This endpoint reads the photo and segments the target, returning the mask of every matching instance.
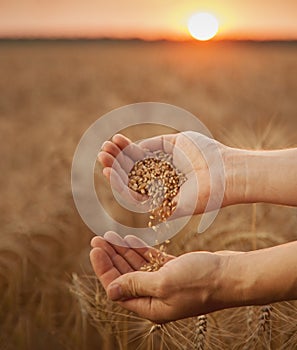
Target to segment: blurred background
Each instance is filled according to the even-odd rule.
[[[296,146],[297,56],[297,1],[254,1],[175,1],[97,0],[25,1],[12,0],[0,3],[0,100],[1,166],[0,181],[1,191],[0,214],[1,231],[0,244],[0,349],[125,349],[129,346],[127,335],[119,341],[112,326],[109,335],[87,306],[98,293],[98,283],[90,283],[92,272],[89,261],[89,241],[93,235],[80,218],[73,203],[70,182],[71,163],[76,146],[85,130],[103,114],[127,104],[146,101],[166,102],[184,108],[198,117],[218,140],[230,146],[258,149],[269,149]],[[193,218],[189,224],[171,243],[168,249],[175,254],[197,249],[215,250],[226,249],[251,250],[297,239],[296,208],[259,204],[235,206],[223,209],[213,225],[199,237],[195,233],[198,218]],[[283,338],[274,348],[296,349],[296,312],[292,314],[287,310],[295,310],[292,305],[276,314],[287,316],[279,331]],[[98,165],[95,171],[106,206],[110,208],[113,197]],[[209,22],[189,24],[190,17],[199,12],[210,13],[219,29]],[[119,208],[113,214],[119,221],[134,224],[135,220]],[[146,136],[145,130],[131,130],[123,131],[133,139]],[[216,334],[224,348],[231,346],[222,334]],[[226,327],[232,323],[230,314],[220,319]],[[198,39],[204,29],[212,38],[207,41]],[[229,338],[241,348],[245,338]],[[271,348],[272,344],[259,340],[259,348]],[[242,337],[248,337],[248,330],[241,330]],[[150,349],[149,345],[143,345],[138,349]],[[213,341],[211,350],[220,342]],[[131,335],[127,326],[125,334]],[[245,321],[244,310],[240,315]]]

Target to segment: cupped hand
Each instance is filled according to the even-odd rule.
[[[157,255],[157,249],[146,246],[144,242],[133,236],[128,236],[123,239],[114,232],[107,232],[104,237],[95,237],[92,241],[92,250],[90,256],[94,270],[106,291],[109,298],[117,302],[125,308],[136,313],[140,316],[158,323],[162,323],[174,320],[210,312],[224,307],[224,303],[217,303],[215,295],[220,286],[221,277],[219,272],[221,267],[228,259],[229,253],[219,254],[204,252],[195,252],[176,257],[169,255],[165,258],[164,265],[157,271],[153,272],[139,271],[142,266],[149,263],[151,256]]]
[[[224,193],[225,182],[224,173],[223,157],[228,148],[215,140],[196,132],[188,132],[173,134],[169,134],[146,139],[137,144],[120,134],[115,135],[112,140],[104,143],[101,151],[97,157],[103,166],[103,173],[117,190],[126,200],[144,202],[146,198],[128,188],[128,174],[135,162],[156,151],[160,150],[172,155],[174,166],[186,175],[187,181],[181,186],[180,191],[176,199],[177,203],[177,207],[172,217],[180,217],[193,214],[199,214],[204,212],[206,208],[210,210],[216,209],[227,204],[226,197]],[[222,201],[218,201],[214,200],[212,204],[207,207],[211,193],[217,193],[222,192]]]

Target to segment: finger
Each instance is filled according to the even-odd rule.
[[[112,139],[115,143],[133,162],[133,163],[144,158],[147,155],[144,149],[137,144],[132,142],[132,141],[123,135],[119,134],[116,134]]]
[[[158,271],[154,272],[146,272],[136,271],[120,276],[109,285],[107,289],[107,293],[110,299],[115,301],[146,296],[154,297],[158,297],[160,292],[160,275]]]
[[[116,190],[124,199],[131,201],[137,201],[133,204],[137,205],[141,202],[147,201],[147,196],[132,190],[127,186],[129,181],[127,172],[123,169],[116,159],[115,159],[109,154],[105,152],[99,152],[98,157],[99,161],[105,166],[103,170],[103,174],[111,184],[112,188]]]
[[[139,255],[148,263],[152,260],[152,256],[157,256],[157,255],[160,251],[157,249],[153,247],[148,246],[144,241],[137,237],[132,235],[127,235],[124,239],[127,244]],[[164,255],[164,263],[174,258],[174,256],[168,254]]]
[[[98,158],[103,165],[105,166],[103,170],[103,174],[107,179],[110,183],[113,189],[115,189],[118,193],[122,194],[124,192],[122,191],[127,191],[129,195],[136,199],[136,198],[139,199],[143,197],[139,194],[133,191],[134,195],[132,195],[132,190],[130,194],[128,187],[128,176],[127,174],[122,168],[119,164],[116,159],[115,159],[109,154],[105,152],[101,152],[98,156]]]
[[[124,153],[124,151],[122,151],[117,155],[116,159],[118,163],[119,163],[122,168],[126,173],[128,176],[128,174],[132,168],[134,164],[134,162],[129,156]]]
[[[109,154],[115,158],[123,169],[124,169],[127,174],[133,166],[134,162],[134,161],[130,159],[130,157],[123,152],[116,144],[110,141],[106,141],[103,145],[102,147],[102,151],[100,152],[105,152]],[[107,165],[110,166],[112,165]]]
[[[155,137],[146,139],[140,142],[139,145],[141,148],[146,149],[152,152],[160,150],[166,153],[171,154],[173,153],[173,151],[175,144],[176,138],[176,134],[167,134],[165,135],[157,136]]]
[[[110,243],[111,243],[115,251],[123,257],[134,270],[138,270],[148,262],[143,256],[139,254],[128,245],[127,242],[116,233],[112,231],[109,231],[105,233],[104,238],[105,239]]]
[[[106,152],[114,156],[115,157],[119,156],[118,155],[121,151],[119,147],[114,143],[110,141],[106,141],[102,146],[101,150]]]
[[[107,179],[112,187],[112,188],[116,188],[121,187],[121,190],[125,189],[123,188],[128,188],[128,176],[124,170],[120,167],[113,167],[108,169],[110,169],[110,171],[106,173],[110,175]]]
[[[90,259],[94,270],[105,290],[107,290],[108,285],[117,278],[121,276],[121,274],[117,268],[114,265],[108,254],[102,249],[100,248],[95,248],[91,250],[90,255]]]
[[[114,247],[109,244],[106,240],[101,237],[96,237],[92,240],[91,244],[92,244],[94,248],[100,248],[104,250],[108,255],[111,260],[120,273],[123,274],[136,270],[132,268],[128,261],[123,258],[114,248]]]
[[[110,181],[110,179],[112,168],[108,167],[104,167],[102,171],[104,176],[105,176],[108,181],[109,183]]]
[[[122,175],[123,179],[127,181],[128,184],[128,175],[127,175],[129,171],[132,167],[134,163],[128,157],[123,154],[123,152],[120,153],[116,159],[112,154],[104,151],[102,151],[98,154],[97,158],[98,160],[102,165],[104,167],[111,167],[115,169],[118,173]]]
[[[99,247],[103,246],[102,245],[102,237],[98,236],[96,236],[92,238],[90,244],[92,248]]]
[[[152,258],[157,256],[161,252],[157,249],[152,247],[147,246],[145,242],[138,238],[134,236],[126,236],[123,240],[116,232],[110,231],[103,236],[109,243],[113,244],[113,248],[120,254],[122,255],[129,264],[131,266],[136,270],[138,270],[143,266],[151,262]],[[164,254],[164,264],[175,257],[174,256]]]
[[[121,134],[117,134],[112,137],[112,141],[122,150],[123,150],[133,142],[128,138]]]
[[[108,167],[107,167],[103,169],[103,174],[107,179],[110,184],[111,184],[112,188],[120,194],[122,195],[125,194],[125,189],[127,189],[127,186],[125,182],[126,181],[125,176],[121,170],[120,173],[120,174],[112,168]]]
[[[103,167],[111,167],[115,166],[114,164],[116,160],[116,158],[112,155],[109,153],[104,151],[100,151],[98,154],[97,158],[100,163],[101,163]],[[119,165],[120,164],[116,165],[119,166]]]
[[[153,249],[152,247],[148,246],[146,242],[141,239],[140,238],[133,235],[128,235],[124,237],[125,242],[131,247],[135,249],[140,249],[138,250],[142,252],[144,251],[151,248]]]
[[[115,232],[113,231],[107,231],[104,235],[104,239],[108,242],[113,245],[123,245],[124,247],[128,247],[127,243],[126,243],[122,237]]]

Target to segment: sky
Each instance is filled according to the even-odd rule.
[[[297,0],[210,0],[206,1],[156,0],[145,1],[139,0],[0,0],[0,37],[103,37],[118,37],[122,38],[137,37],[148,39],[188,39],[187,20],[194,12],[206,11],[214,14],[219,19],[220,27],[217,39],[297,39]]]

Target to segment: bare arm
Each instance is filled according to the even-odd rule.
[[[262,202],[287,205],[297,206],[297,147],[291,149],[268,151],[255,151],[235,149],[229,149],[225,154],[225,161],[228,170],[227,185],[229,196],[229,204]]]
[[[297,241],[270,248],[238,254],[230,255],[223,265],[221,278],[222,290],[226,298],[224,302],[225,307],[229,307],[249,305],[261,305],[280,301],[297,299]],[[217,302],[220,302],[221,297],[219,295]]]

